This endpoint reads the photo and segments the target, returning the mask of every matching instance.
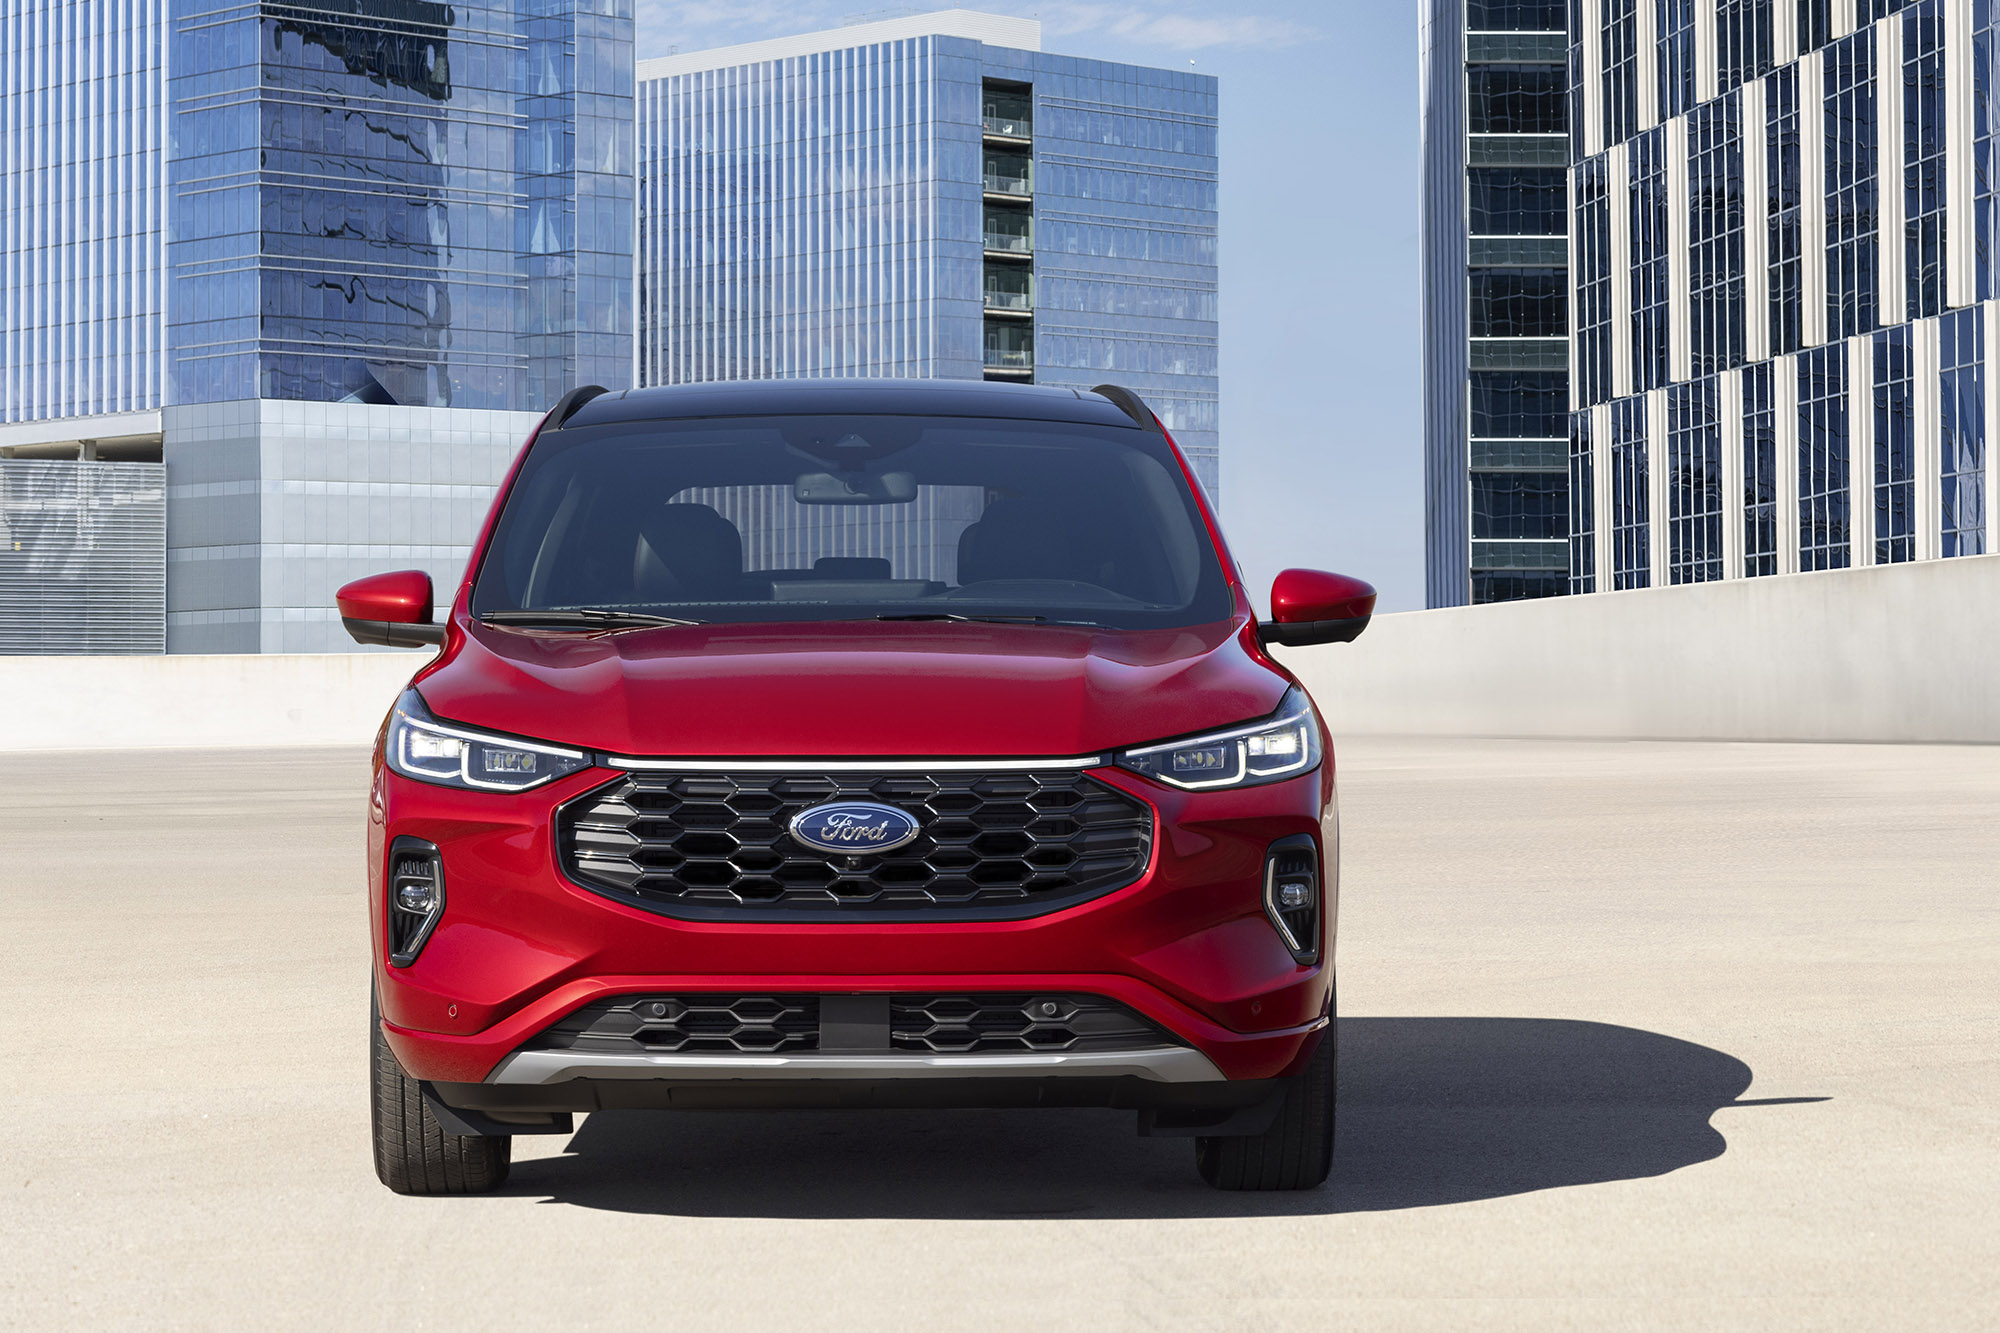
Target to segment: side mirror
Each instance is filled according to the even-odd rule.
[[[1378,595],[1375,588],[1367,583],[1341,574],[1291,568],[1277,575],[1271,595],[1272,619],[1259,627],[1264,642],[1294,646],[1353,641],[1369,625]]]
[[[421,571],[402,571],[371,576],[344,585],[336,594],[336,602],[346,629],[359,644],[404,647],[426,647],[443,643],[445,626],[432,623],[433,587],[429,575]]]

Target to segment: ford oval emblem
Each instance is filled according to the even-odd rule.
[[[889,852],[907,845],[918,837],[921,830],[917,819],[900,809],[872,802],[834,802],[808,808],[793,817],[789,824],[790,835],[800,844],[817,851],[848,855]]]

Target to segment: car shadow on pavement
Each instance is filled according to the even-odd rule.
[[[1751,1069],[1729,1054],[1657,1033],[1572,1019],[1442,1018],[1341,1019],[1336,1165],[1326,1188],[1296,1193],[1232,1194],[1207,1189],[1193,1171],[1191,1140],[1137,1138],[1131,1113],[1089,1110],[598,1113],[586,1118],[561,1155],[517,1162],[505,1193],[595,1209],[702,1217],[985,1219],[1060,1216],[1143,1218],[1301,1215],[1427,1207],[1662,1174],[1719,1157],[1727,1146],[1709,1119],[1750,1086]]]

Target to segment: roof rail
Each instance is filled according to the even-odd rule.
[[[1120,386],[1107,384],[1094,387],[1091,391],[1108,399],[1143,429],[1164,435],[1164,429],[1155,416],[1135,393]]]
[[[553,430],[560,429],[577,411],[591,400],[608,392],[603,386],[588,385],[574,388],[563,396],[549,412],[546,421],[546,429]]]

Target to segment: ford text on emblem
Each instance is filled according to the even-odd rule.
[[[887,852],[905,846],[918,838],[921,829],[916,818],[898,808],[870,802],[835,802],[812,807],[793,817],[788,827],[792,837],[804,846],[820,851],[849,855]]]

